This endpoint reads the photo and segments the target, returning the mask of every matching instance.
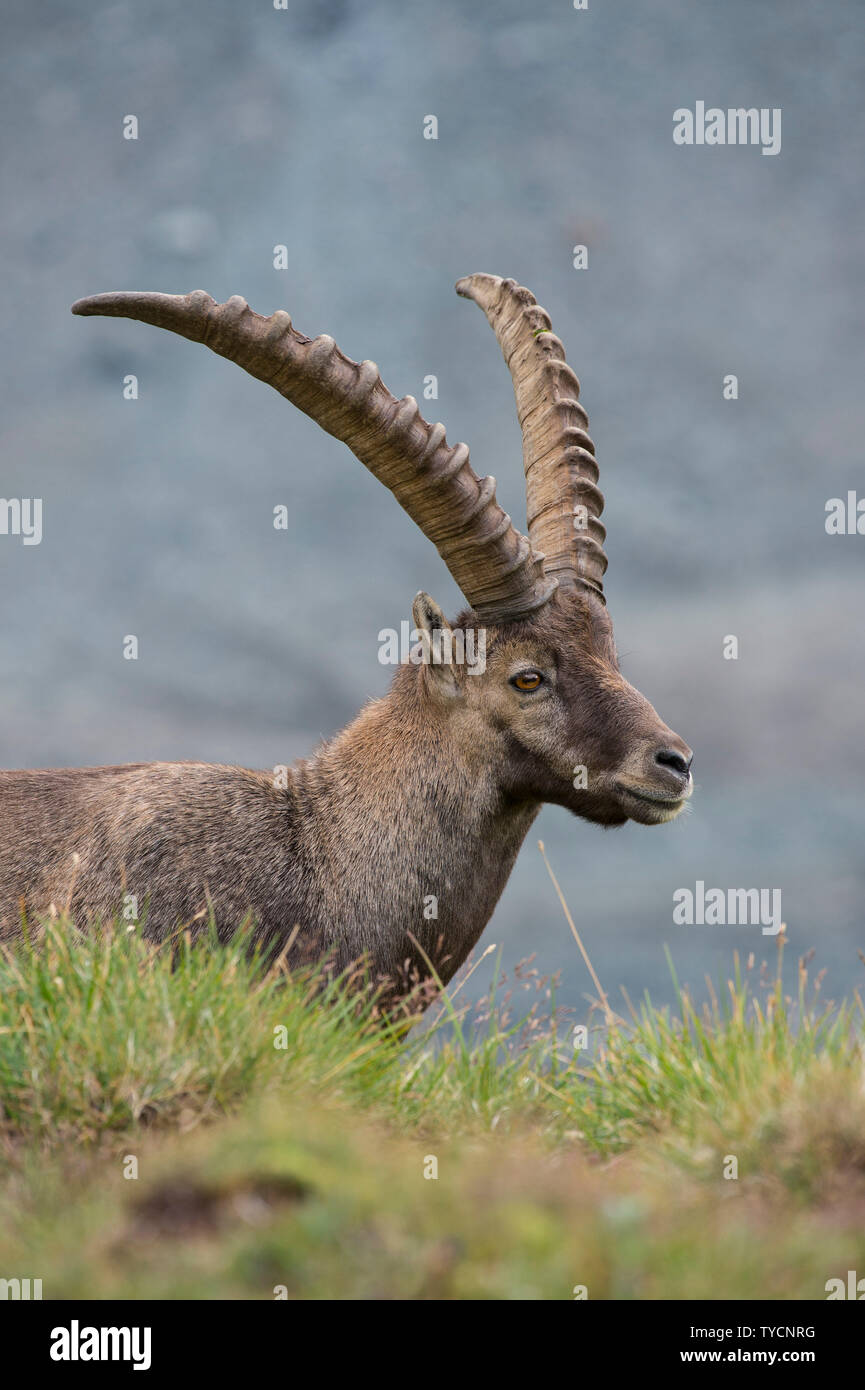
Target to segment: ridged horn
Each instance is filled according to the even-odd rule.
[[[357,457],[392,493],[438,551],[478,619],[492,623],[514,621],[531,613],[550,600],[557,583],[544,575],[543,561],[496,502],[494,478],[479,479],[471,468],[466,444],[448,445],[442,424],[428,425],[411,395],[398,401],[384,385],[373,361],[355,362],[344,355],[329,335],[308,339],[293,328],[289,315],[281,310],[266,318],[255,313],[239,295],[220,305],[201,290],[184,296],[131,292],[105,293],[78,300],[71,308],[74,314],[126,317],[152,324],[202,343],[271,386],[333,436],[347,444]]]
[[[603,548],[606,531],[599,518],[605,501],[598,487],[598,467],[588,429],[588,416],[579,401],[579,381],[566,361],[563,345],[551,330],[550,317],[528,290],[512,280],[476,273],[457,281],[456,292],[480,305],[494,331],[511,374],[522,433],[529,537],[534,552],[544,554],[544,572],[565,587],[581,584],[595,591],[603,599],[603,576],[608,564]]]

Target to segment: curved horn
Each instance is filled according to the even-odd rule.
[[[81,299],[71,307],[74,314],[130,317],[163,328],[204,344],[269,384],[336,438],[346,443],[365,466],[392,491],[397,500],[436,547],[471,607],[484,622],[507,622],[523,617],[548,601],[557,586],[554,579],[544,577],[543,562],[496,502],[493,477],[479,479],[470,466],[467,445],[448,446],[442,424],[428,425],[411,395],[398,400],[385,388],[374,362],[356,363],[343,354],[329,335],[308,339],[293,328],[288,313],[279,310],[267,319],[253,312],[239,295],[220,305],[202,290],[183,296],[154,293],[108,293]]]
[[[457,293],[476,302],[483,310],[494,331],[511,374],[522,433],[529,537],[534,551],[545,554],[544,571],[565,586],[580,583],[594,590],[603,599],[603,576],[608,564],[603,548],[606,531],[599,519],[605,502],[597,486],[598,468],[588,430],[588,417],[579,402],[579,381],[565,360],[564,346],[551,330],[550,317],[527,289],[512,280],[476,273],[457,282]]]

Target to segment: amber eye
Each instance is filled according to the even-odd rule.
[[[543,683],[543,677],[538,671],[523,671],[512,678],[510,683],[516,688],[522,691],[534,691]]]

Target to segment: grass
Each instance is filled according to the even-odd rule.
[[[801,962],[797,998],[784,997],[780,971],[769,979],[749,959],[700,1011],[678,986],[675,1009],[658,1009],[647,999],[618,1017],[603,994],[586,1019],[588,1047],[575,1047],[575,1020],[556,1006],[554,986],[527,965],[506,983],[497,957],[490,992],[470,1007],[471,978],[440,998],[421,1028],[385,1027],[345,984],[297,974],[251,950],[243,933],[230,943],[182,934],[166,947],[148,943],[122,925],[86,937],[61,918],[0,953],[0,1277],[42,1278],[45,1297],[565,1299],[584,1286],[590,1298],[825,1298],[826,1280],[865,1268],[865,1082],[861,1001],[825,1006]]]

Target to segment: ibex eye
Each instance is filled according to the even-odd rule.
[[[538,671],[524,671],[513,677],[510,683],[516,688],[523,691],[532,691],[537,689],[543,682],[543,677]]]

